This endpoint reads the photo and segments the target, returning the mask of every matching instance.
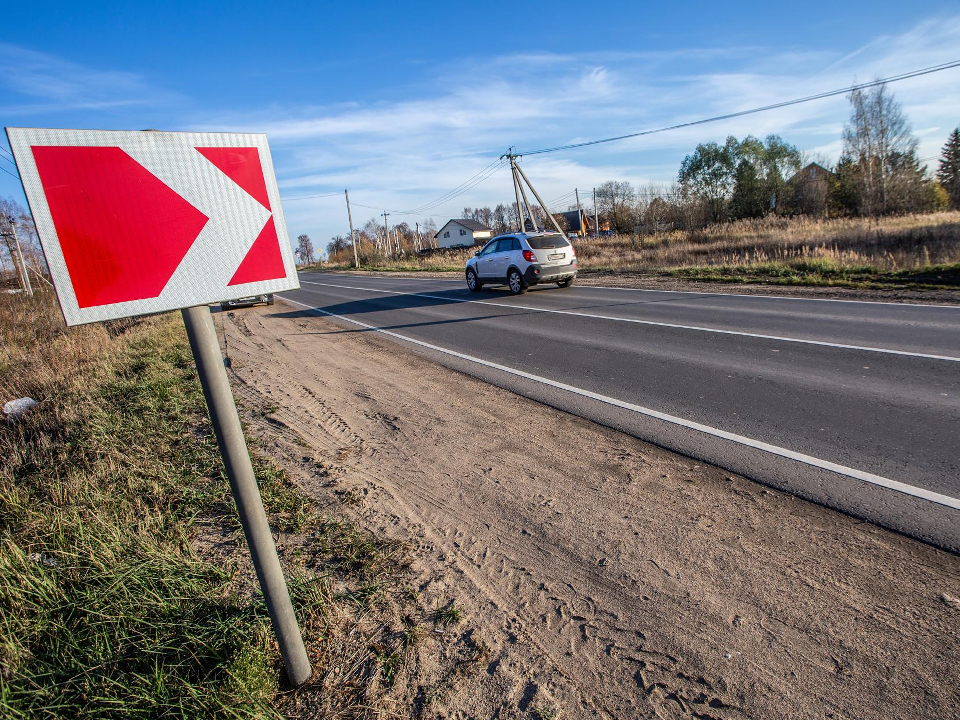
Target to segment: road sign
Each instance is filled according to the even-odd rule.
[[[6,128],[66,322],[71,325],[176,309],[180,309],[243,530],[290,682],[295,686],[305,683],[312,672],[258,489],[208,303],[299,288],[267,141],[265,135],[94,131]]]
[[[265,134],[100,131],[11,128],[6,129],[67,325],[72,325],[182,308],[300,287]]]

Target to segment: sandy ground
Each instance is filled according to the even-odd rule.
[[[737,283],[702,282],[629,271],[618,272],[582,270],[577,278],[577,285],[603,287],[619,287],[671,291],[755,295],[769,295],[787,297],[858,300],[890,302],[960,305],[960,290],[945,290],[873,289]],[[346,273],[384,277],[401,277],[461,279],[462,274],[458,272],[385,272],[352,270]]]
[[[465,615],[457,630],[485,649],[482,670],[460,679],[444,696],[420,711],[423,717],[490,718],[955,718],[960,707],[957,671],[960,654],[960,558],[530,401],[434,364],[373,333],[348,330],[318,317],[279,317],[294,308],[281,304],[220,315],[238,395],[274,408],[257,429],[284,461],[303,453],[324,459],[338,490],[360,498],[361,515],[372,530],[409,541],[422,602],[431,605],[454,597]],[[301,475],[304,488],[326,504],[331,483]],[[397,708],[400,717],[416,714],[414,708]]]

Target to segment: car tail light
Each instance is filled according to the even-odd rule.
[[[523,250],[522,254],[524,259],[529,262],[536,262],[537,259],[536,256],[532,250]]]

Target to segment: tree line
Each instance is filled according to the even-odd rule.
[[[591,218],[599,214],[601,228],[620,234],[653,233],[668,229],[697,230],[709,224],[771,215],[872,216],[960,209],[960,127],[950,132],[933,173],[917,155],[918,142],[902,107],[883,83],[871,89],[859,89],[848,95],[851,115],[842,132],[842,152],[837,164],[805,154],[774,133],[761,140],[751,134],[741,140],[731,136],[723,143],[700,143],[682,162],[675,182],[637,186],[625,181],[610,180],[596,187],[596,208],[588,195],[581,209]],[[415,247],[416,232],[406,221],[390,228],[389,235],[379,218],[371,218],[357,233],[361,247],[382,248],[399,246],[409,252]],[[491,207],[465,207],[459,217],[477,221],[501,235],[520,227],[517,202]],[[348,237],[336,236],[326,245],[327,256],[338,260],[353,247]],[[437,224],[430,218],[419,227],[426,247],[431,247]],[[547,212],[537,204],[531,207],[540,227],[549,227]],[[562,229],[571,230],[564,216],[554,208],[550,209]],[[568,204],[566,211],[577,211],[577,204]]]

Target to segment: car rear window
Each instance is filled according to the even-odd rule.
[[[528,237],[526,239],[531,248],[536,250],[543,249],[549,249],[567,247],[569,246],[569,242],[559,234],[548,235]]]

